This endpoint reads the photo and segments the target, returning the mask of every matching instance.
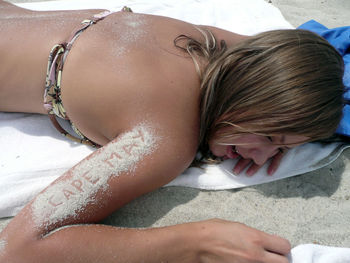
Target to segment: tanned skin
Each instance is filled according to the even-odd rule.
[[[70,52],[64,67],[62,79],[62,100],[70,118],[85,136],[103,147],[68,171],[42,192],[39,196],[60,182],[71,184],[71,180],[78,167],[88,165],[99,156],[106,154],[106,145],[118,144],[122,134],[129,132],[142,123],[150,125],[157,141],[151,154],[143,156],[133,168],[109,179],[105,191],[99,190],[93,197],[94,201],[64,220],[46,226],[35,223],[33,215],[33,200],[16,216],[0,234],[0,239],[7,244],[0,254],[0,262],[18,263],[27,262],[73,263],[158,262],[207,263],[242,262],[288,263],[286,255],[290,250],[290,243],[281,237],[270,235],[239,223],[215,219],[166,227],[141,230],[135,229],[120,229],[116,227],[94,224],[132,200],[169,182],[184,171],[191,163],[198,147],[199,119],[199,93],[200,81],[192,60],[188,55],[175,47],[173,41],[179,35],[184,34],[197,38],[201,37],[194,25],[165,17],[117,12],[95,24],[82,33]],[[25,10],[0,0],[0,110],[6,112],[22,112],[46,114],[43,104],[43,95],[48,55],[53,45],[64,42],[80,22],[103,10],[39,12]],[[129,20],[142,21],[137,29],[143,32],[136,41],[126,41],[121,37],[128,31],[119,26]],[[219,40],[224,39],[228,45],[233,45],[246,37],[208,26]],[[60,227],[75,224],[82,225],[70,227],[51,233]],[[115,51],[121,47],[125,47],[124,54]]]

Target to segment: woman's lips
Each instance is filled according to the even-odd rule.
[[[236,152],[235,150],[234,152],[234,146],[227,146],[226,149],[226,154],[224,158],[227,157],[229,159],[233,159],[238,157],[239,156]]]

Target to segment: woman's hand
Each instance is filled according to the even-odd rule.
[[[268,234],[252,228],[240,223],[232,222],[219,219],[214,219],[198,223],[203,234],[201,241],[203,241],[204,247],[203,252],[201,253],[199,262],[204,263],[254,263],[258,262],[263,263],[288,263],[287,255],[290,251],[291,247],[290,244],[287,240],[277,236]]]
[[[252,176],[265,164],[261,165],[258,165],[254,163],[251,159],[245,159],[237,154],[236,158],[238,157],[240,158],[236,164],[233,169],[234,174],[239,174],[244,170],[250,165],[251,166],[247,169],[246,174],[248,176]],[[275,155],[268,160],[271,160],[269,166],[267,170],[268,175],[273,175],[279,166],[284,155],[286,151],[287,150],[282,150],[284,151],[280,151]]]

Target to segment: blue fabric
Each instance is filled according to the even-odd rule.
[[[344,61],[345,67],[343,82],[346,88],[346,92],[343,97],[348,101],[350,101],[350,26],[338,27],[339,28],[330,29],[315,21],[316,20],[311,20],[298,27],[298,29],[302,29],[311,31],[321,36],[326,39],[329,43],[335,47],[342,56]],[[336,133],[348,136],[350,136],[350,105],[346,104],[343,110],[343,117],[337,129]]]

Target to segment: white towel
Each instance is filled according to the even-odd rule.
[[[73,143],[65,139],[55,130],[47,117],[33,114],[0,113],[0,145],[5,151],[0,151],[0,217],[13,216],[32,198],[41,190],[60,175],[93,151],[89,147]],[[36,10],[54,10],[92,8],[119,10],[126,4],[136,12],[140,12],[171,17],[197,24],[204,24],[216,26],[242,34],[253,34],[267,30],[292,27],[283,17],[278,9],[262,0],[222,0],[218,1],[206,0],[188,0],[185,5],[179,5],[177,0],[160,1],[156,0],[131,0],[127,1],[121,0],[62,0],[56,1],[25,3],[17,5],[26,8]],[[208,168],[205,174],[202,170],[194,169],[187,170],[185,175],[178,178],[170,185],[181,185],[209,189],[224,189],[259,183],[260,178],[274,180],[279,177],[254,176],[254,181],[241,181],[226,172],[228,163],[227,161],[224,166]],[[225,178],[215,177],[209,176],[214,172],[220,174]],[[317,158],[321,159],[332,151],[333,148],[323,152],[324,156]],[[298,174],[307,171],[304,166],[304,169],[298,169]],[[281,169],[283,175],[288,174]]]
[[[350,263],[350,248],[331,247],[312,244],[304,244],[295,247],[292,249],[291,254],[289,259],[290,263]]]
[[[91,148],[66,140],[55,130],[46,116],[32,114],[0,113],[0,145],[5,151],[0,151],[0,217],[15,215],[31,198],[51,182],[79,161],[92,152]],[[268,30],[283,28],[293,28],[283,17],[278,9],[262,0],[222,0],[218,1],[204,0],[192,0],[186,1],[186,8],[178,4],[177,0],[158,1],[154,0],[131,0],[127,3],[134,11],[167,16],[198,24],[206,24],[220,27],[232,31],[249,35]],[[231,173],[235,160],[228,160],[219,165],[207,166],[205,170],[194,168],[190,168],[168,185],[177,185],[208,189],[228,189],[268,182],[307,172],[323,167],[337,158],[346,145],[334,144],[325,145],[315,144],[307,144],[288,151],[274,176],[267,176],[265,166],[253,178],[242,175],[236,176]],[[40,2],[17,4],[23,7],[35,10],[60,10],[67,9],[100,8],[115,10],[120,10],[124,5],[126,1],[106,0],[101,1],[91,0],[61,0],[59,1]]]
[[[34,114],[0,113],[0,145],[2,149],[0,153],[0,217],[13,216],[36,194],[65,171],[93,151],[89,147],[77,144],[63,138],[52,126],[48,117]],[[243,34],[253,34],[267,30],[292,27],[283,17],[278,9],[262,0],[187,0],[185,5],[179,5],[177,0],[160,1],[156,0],[98,0],[62,0],[56,1],[17,4],[23,7],[36,10],[55,10],[93,8],[99,8],[117,10],[122,8],[125,3],[136,12],[141,12],[178,18],[192,23],[212,25]],[[208,166],[205,170],[191,168],[168,185],[179,185],[207,189],[226,189],[247,186],[272,181],[318,169],[335,160],[348,145],[336,144],[323,145],[317,144],[307,144],[290,150],[285,156],[281,165],[274,176],[266,176],[266,166],[253,177],[235,176],[230,171],[235,161],[229,159],[220,165]],[[350,248],[338,248],[314,245],[300,245],[292,249],[290,257],[290,263],[343,263],[350,262]]]

